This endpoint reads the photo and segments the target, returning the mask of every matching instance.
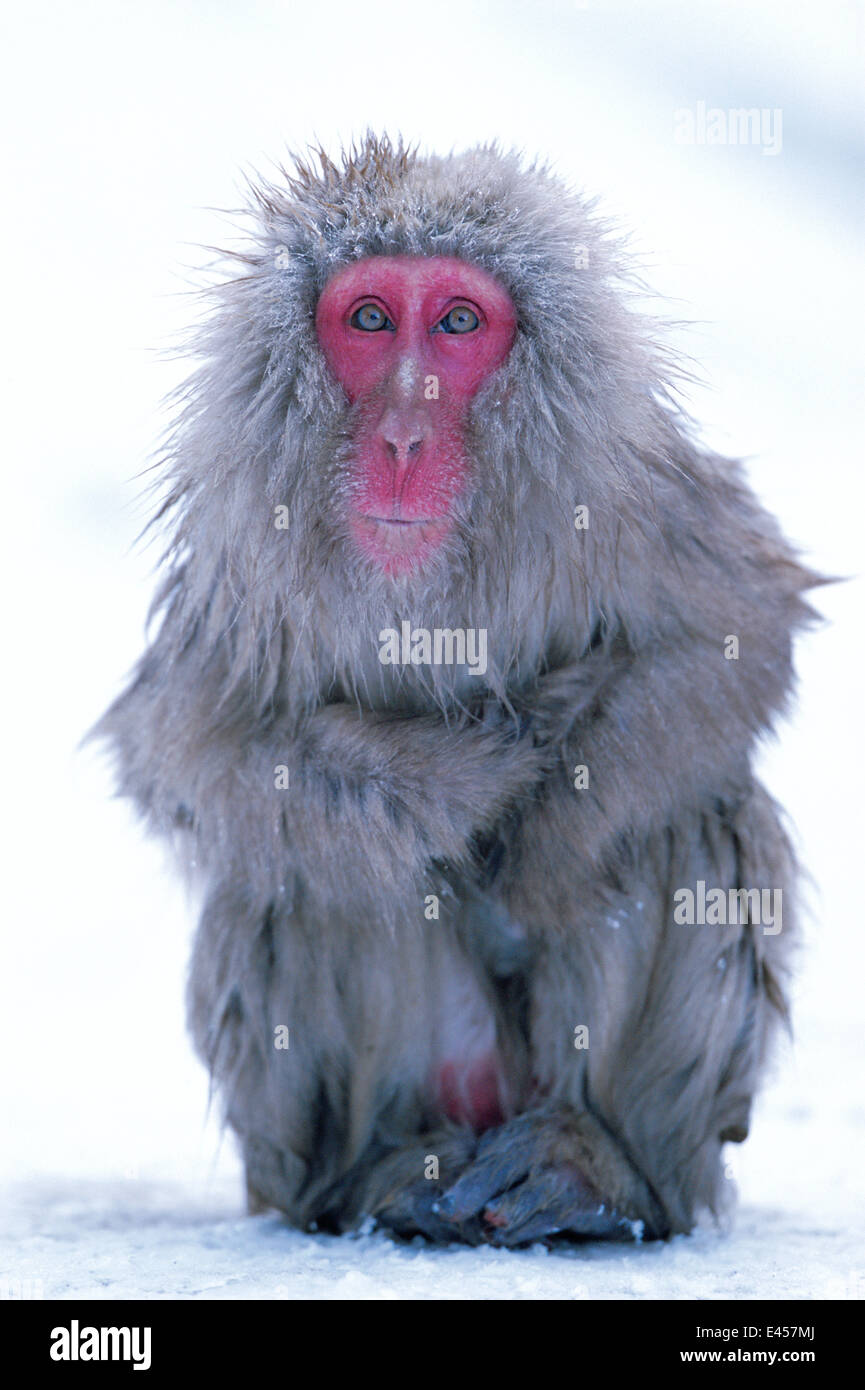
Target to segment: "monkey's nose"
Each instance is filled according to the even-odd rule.
[[[388,452],[395,461],[405,461],[417,455],[421,450],[423,443],[423,438],[398,439],[385,436],[385,444]]]

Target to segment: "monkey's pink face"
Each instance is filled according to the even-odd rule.
[[[334,274],[317,303],[316,330],[328,364],[358,413],[352,464],[351,530],[364,555],[394,576],[418,567],[436,550],[453,526],[454,504],[467,485],[470,469],[465,437],[468,406],[475,393],[508,356],[516,334],[516,316],[510,296],[491,275],[454,257],[369,257]]]

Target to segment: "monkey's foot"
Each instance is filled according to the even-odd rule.
[[[484,1241],[484,1229],[480,1218],[471,1216],[465,1222],[446,1220],[436,1212],[435,1206],[473,1157],[476,1146],[476,1136],[466,1127],[450,1127],[427,1134],[421,1141],[364,1158],[326,1193],[320,1204],[318,1224],[334,1230],[352,1230],[371,1214],[377,1224],[398,1238],[409,1239],[419,1235],[438,1243],[462,1242],[477,1246]]]
[[[422,1179],[399,1189],[376,1214],[376,1222],[395,1236],[408,1239],[420,1234],[433,1241],[441,1244],[459,1241],[473,1245],[480,1245],[486,1240],[482,1221],[471,1213],[464,1221],[446,1219],[435,1210],[442,1197],[442,1188]]]
[[[557,1111],[524,1114],[482,1136],[474,1160],[431,1210],[442,1221],[462,1228],[471,1222],[481,1222],[485,1240],[496,1245],[513,1246],[560,1234],[582,1237],[627,1240],[638,1238],[639,1224],[620,1213],[585,1174],[594,1165],[581,1161],[581,1135]]]

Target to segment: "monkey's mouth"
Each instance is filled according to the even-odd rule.
[[[451,517],[427,518],[412,518],[384,517],[366,514],[356,517],[352,525],[355,538],[365,556],[390,573],[401,573],[418,566],[433,553],[451,528]]]

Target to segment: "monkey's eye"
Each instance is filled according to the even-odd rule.
[[[479,319],[476,313],[466,305],[454,306],[436,327],[445,333],[462,334],[471,332],[479,327]]]
[[[368,332],[375,332],[387,329],[393,330],[394,326],[381,307],[374,303],[367,303],[362,305],[355,311],[350,320],[350,326]]]

